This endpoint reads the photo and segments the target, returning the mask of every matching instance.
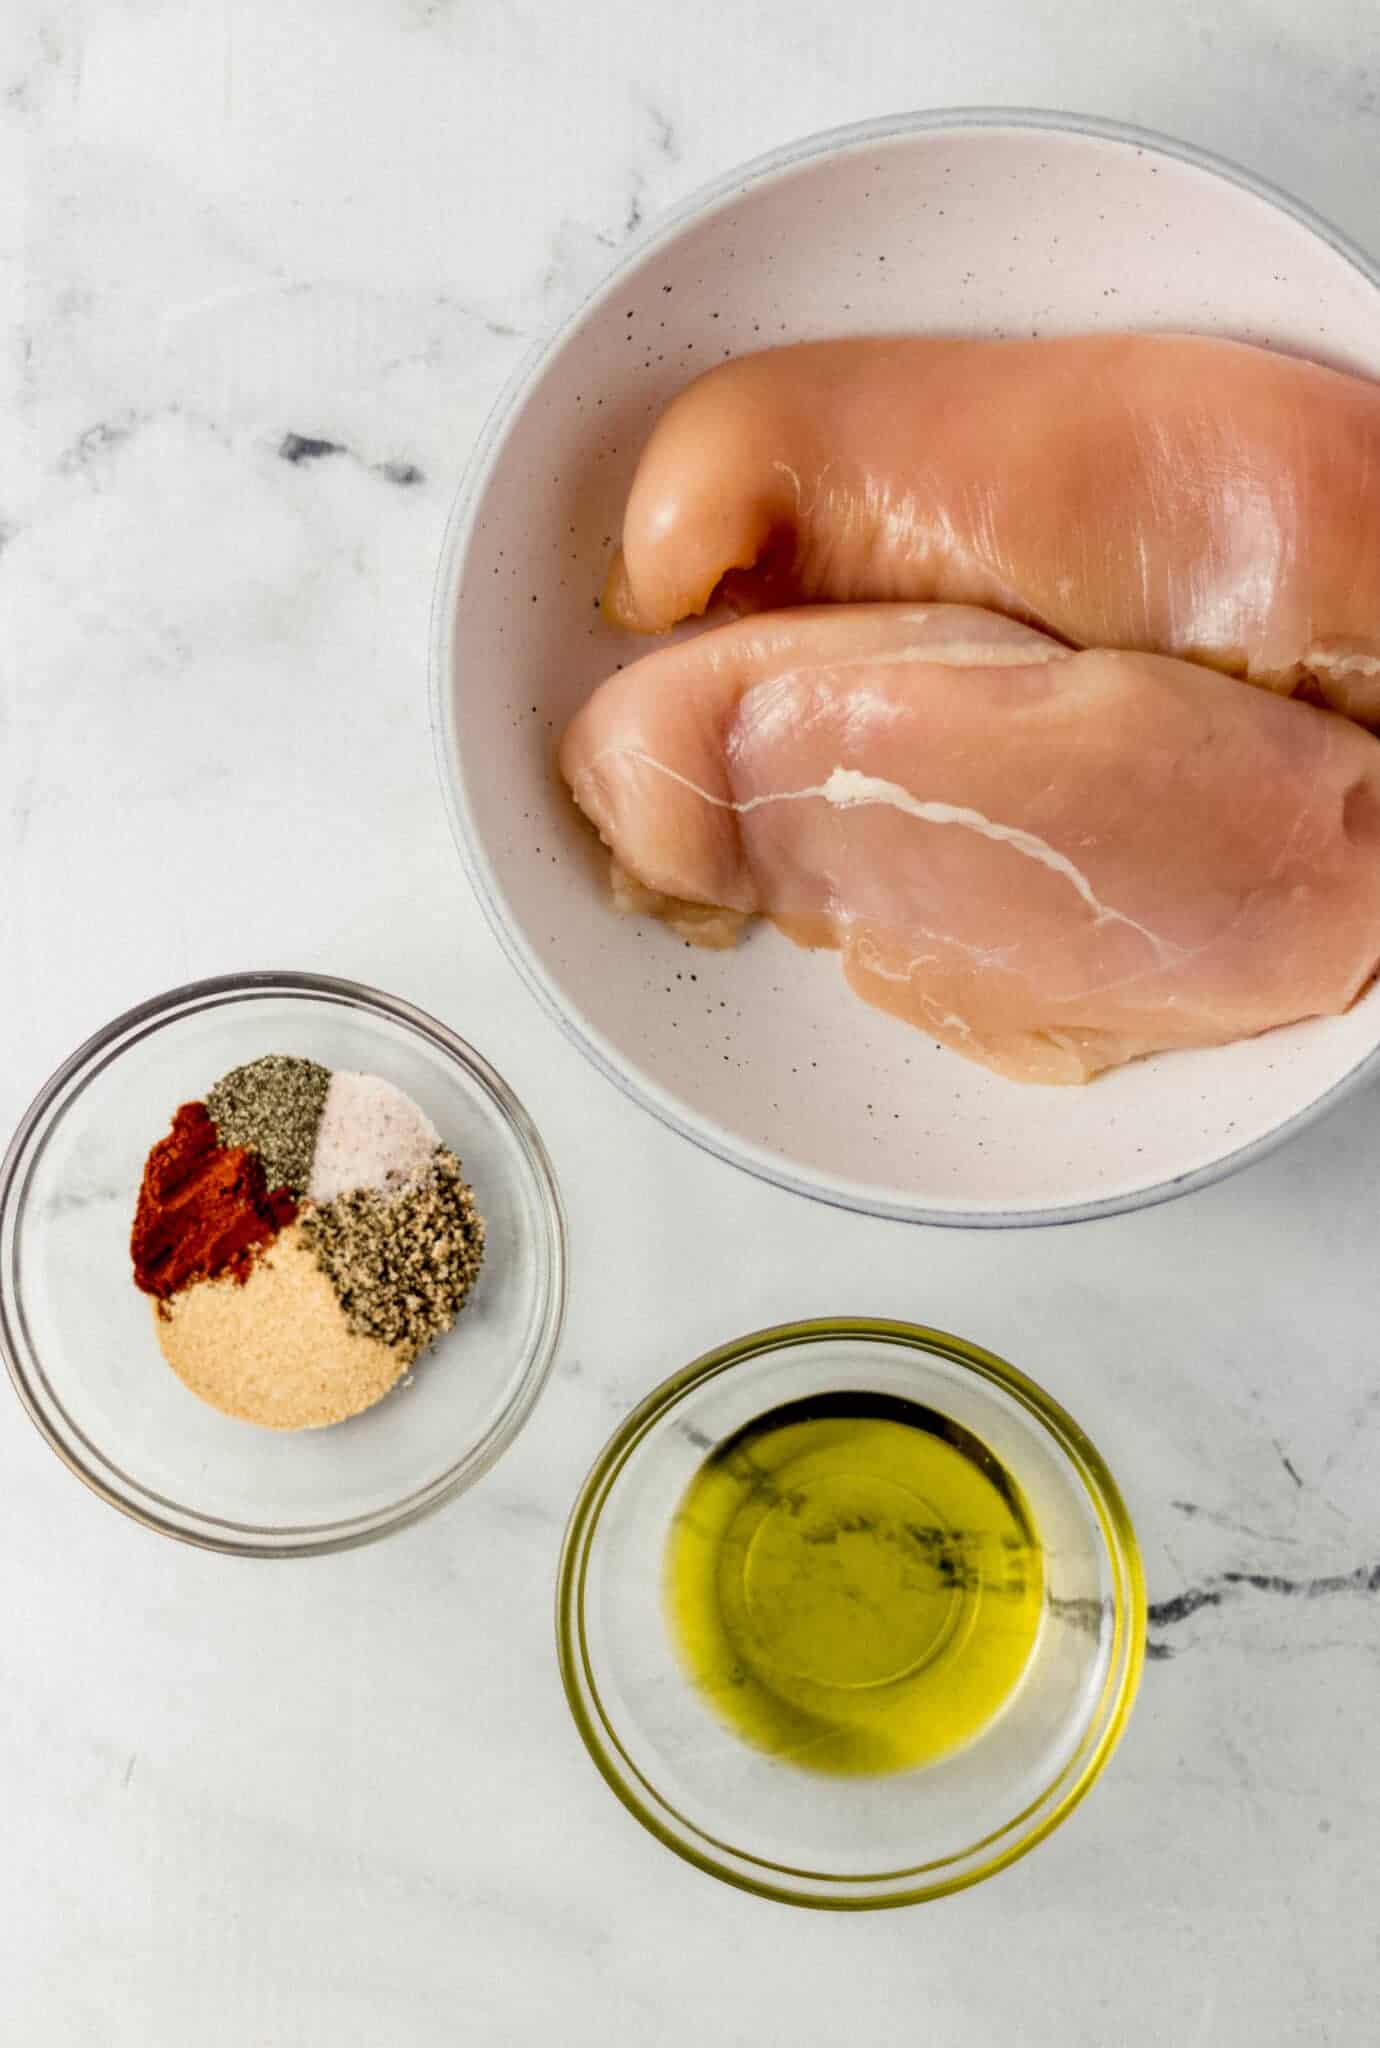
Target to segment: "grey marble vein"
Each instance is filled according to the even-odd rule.
[[[324,458],[344,456],[355,462],[360,459],[343,443],[289,431],[280,441],[277,452],[280,459],[294,466],[314,463]],[[425,474],[416,464],[406,460],[390,459],[362,465],[373,474],[388,482],[404,488],[415,487],[426,482]]]
[[[1345,1572],[1296,1577],[1280,1573],[1249,1570],[1224,1570],[1202,1585],[1191,1587],[1147,1606],[1147,1619],[1151,1629],[1163,1630],[1177,1627],[1205,1609],[1215,1609],[1248,1592],[1290,1599],[1319,1600],[1342,1595],[1368,1595],[1380,1593],[1380,1561]],[[1158,1636],[1147,1639],[1147,1655],[1163,1662],[1178,1653],[1176,1647]]]
[[[84,1185],[77,1181],[71,1181],[50,1193],[42,1205],[42,1213],[50,1220],[56,1220],[97,1207],[104,1207],[118,1204],[127,1206],[132,1219],[135,1193],[125,1181],[100,1181]]]
[[[1226,1532],[1245,1536],[1255,1540],[1292,1546],[1299,1542],[1297,1538],[1277,1531],[1267,1530],[1219,1510],[1186,1500],[1173,1499],[1170,1503],[1171,1508],[1186,1519],[1203,1521]]]
[[[60,474],[90,473],[94,467],[127,442],[148,420],[148,415],[131,413],[120,418],[98,421],[80,433],[76,439],[58,455],[54,466]]]
[[[653,102],[645,101],[644,110],[650,133],[650,146],[653,164],[659,165],[674,165],[680,158],[680,146],[676,131],[668,116]],[[627,181],[627,198],[622,226],[623,239],[630,237],[639,231],[644,222],[650,175],[648,167],[642,163],[635,163],[629,171]]]

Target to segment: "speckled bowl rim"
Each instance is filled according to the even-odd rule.
[[[459,585],[488,481],[521,406],[575,331],[636,267],[722,203],[797,167],[862,147],[924,133],[989,129],[1038,131],[1111,141],[1189,164],[1249,192],[1314,234],[1380,292],[1380,270],[1347,236],[1301,201],[1227,158],[1152,130],[1074,113],[1017,107],[961,107],[910,112],[821,131],[769,152],[706,184],[628,243],[626,254],[570,315],[530,350],[504,386],[471,452],[447,522],[433,595],[430,664],[431,719],[435,757],[451,829],[472,888],[497,939],[532,993],[571,1043],[616,1087],[672,1130],[734,1167],[795,1193],[833,1206],[899,1221],[958,1228],[1003,1228],[1062,1225],[1148,1208],[1217,1182],[1258,1161],[1326,1115],[1380,1072],[1379,1044],[1312,1102],[1256,1139],[1213,1160],[1145,1187],[1064,1204],[998,1208],[933,1207],[832,1175],[812,1175],[761,1146],[739,1139],[627,1064],[613,1046],[564,999],[512,916],[501,882],[485,851],[458,773],[454,678],[459,671],[455,630]]]
[[[433,1512],[478,1480],[507,1449],[528,1417],[551,1373],[565,1317],[568,1256],[566,1219],[552,1164],[534,1124],[506,1082],[477,1051],[437,1019],[399,998],[345,979],[292,971],[254,970],[182,984],[123,1013],[80,1045],[44,1084],[21,1119],[0,1164],[0,1350],[21,1405],[56,1455],[93,1493],[142,1526],[198,1548],[257,1559],[325,1555],[368,1544]],[[436,1478],[387,1508],[333,1522],[293,1524],[287,1530],[209,1515],[129,1479],[86,1437],[47,1382],[39,1354],[29,1335],[20,1289],[12,1283],[13,1259],[31,1177],[53,1131],[90,1082],[132,1045],[176,1018],[224,1006],[282,996],[304,998],[371,1014],[424,1039],[487,1095],[519,1143],[542,1210],[547,1239],[538,1252],[546,1280],[544,1312],[524,1370],[510,1398],[482,1435]],[[129,1485],[126,1494],[105,1472]],[[60,1435],[48,1411],[62,1418]]]
[[[567,1704],[592,1760],[621,1803],[663,1845],[709,1875],[763,1898],[821,1910],[864,1911],[918,1904],[969,1888],[1023,1857],[1068,1817],[1100,1775],[1126,1728],[1144,1665],[1147,1611],[1143,1569],[1135,1529],[1110,1469],[1080,1426],[1040,1385],[996,1354],[942,1330],[897,1320],[825,1317],[762,1329],[708,1352],[662,1383],[627,1416],[599,1456],[578,1493],[566,1530],[558,1574],[556,1625],[559,1661]],[[1012,1398],[1059,1453],[1093,1508],[1111,1578],[1113,1631],[1106,1675],[1096,1698],[1088,1702],[1078,1747],[1053,1780],[1000,1828],[949,1857],[900,1869],[847,1876],[780,1864],[710,1836],[660,1794],[628,1755],[600,1692],[589,1653],[583,1610],[590,1552],[605,1507],[632,1455],[694,1389],[709,1380],[784,1351],[843,1339],[859,1339],[923,1352],[969,1372]]]

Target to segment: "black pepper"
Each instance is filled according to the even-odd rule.
[[[425,1174],[396,1195],[369,1189],[352,1190],[302,1217],[302,1236],[332,1283],[353,1332],[389,1344],[411,1359],[452,1325],[478,1276],[484,1253],[485,1227],[455,1153],[441,1146]]]

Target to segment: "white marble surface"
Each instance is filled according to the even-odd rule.
[[[560,1368],[526,1435],[478,1492],[414,1530],[344,1559],[258,1568],[184,1550],[119,1519],[70,1479],[13,1406],[0,1410],[0,2037],[17,2048],[375,2048],[375,2044],[932,2041],[950,2048],[1362,2044],[1374,2039],[1380,1820],[1373,1723],[1380,1666],[1380,1413],[1373,1222],[1380,1100],[1373,1094],[1231,1184],[1145,1215],[1039,1235],[917,1232],[809,1207],[693,1153],[592,1076],[533,1007],[468,899],[433,784],[423,666],[431,572],[455,472],[496,388],[527,342],[601,272],[640,220],[733,162],[808,129],[913,104],[1025,101],[1135,119],[1235,153],[1374,243],[1380,28],[1370,0],[1218,0],[1112,12],[1090,0],[562,6],[523,0],[8,0],[0,26],[0,253],[10,285],[0,433],[0,1128],[77,1040],[128,1003],[183,978],[256,963],[333,970],[395,988],[455,1023],[506,1071],[547,1134],[572,1207],[575,1290]],[[1020,1361],[1083,1419],[1122,1477],[1147,1550],[1156,1652],[1128,1738],[1094,1797],[1037,1854],[976,1892],[920,1911],[835,1921],[744,1899],[673,1861],[610,1799],[566,1720],[552,1654],[551,1583],[565,1508],[613,1420],[658,1377],[714,1340],[781,1316],[838,1309],[913,1316],[963,1331]]]

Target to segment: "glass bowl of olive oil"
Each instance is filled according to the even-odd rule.
[[[591,1471],[572,1514],[559,1573],[558,1630],[562,1675],[573,1715],[596,1764],[626,1807],[667,1846],[716,1877],[778,1900],[840,1910],[911,1904],[974,1884],[1027,1852],[1067,1815],[1097,1777],[1124,1727],[1140,1675],[1146,1620],[1136,1536],[1109,1471],[1078,1425],[1039,1387],[998,1357],[944,1332],[893,1322],[831,1319],[767,1329],[710,1353],[664,1383],[626,1419]]]

